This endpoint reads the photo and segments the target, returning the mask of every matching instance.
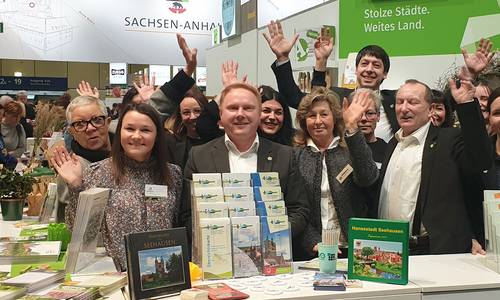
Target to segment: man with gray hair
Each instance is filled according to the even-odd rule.
[[[111,141],[108,133],[109,125],[111,120],[108,116],[106,107],[103,101],[94,97],[85,95],[74,98],[66,109],[66,117],[68,125],[68,131],[73,137],[70,150],[78,156],[84,169],[88,167],[90,163],[99,161],[109,157],[111,146]],[[65,182],[59,176],[57,182],[58,200],[59,204],[58,211],[58,222],[62,221],[64,216],[64,209],[68,199],[68,190]]]
[[[378,168],[380,169],[382,161],[383,161],[387,144],[384,140],[375,136],[375,130],[377,123],[380,119],[380,111],[382,96],[374,90],[366,88],[358,88],[349,95],[349,101],[350,103],[357,93],[367,92],[372,100],[370,106],[364,113],[361,119],[358,123],[358,127],[360,131],[364,134],[366,141],[371,150],[373,159],[376,163]]]
[[[28,101],[28,95],[26,91],[22,90],[16,94],[16,101],[22,106],[23,110],[23,115],[20,121],[20,123],[23,127],[25,131],[26,135],[26,137],[32,137],[33,135],[33,123],[36,117],[36,112],[33,104]]]

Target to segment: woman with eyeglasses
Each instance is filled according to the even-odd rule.
[[[378,170],[364,136],[358,124],[370,107],[373,101],[368,92],[357,93],[353,98],[350,105],[346,98],[341,109],[338,95],[326,88],[318,88],[303,98],[298,107],[296,121],[300,128],[294,138],[296,159],[299,166],[299,171],[304,179],[311,210],[308,224],[301,238],[294,246],[294,255],[301,259],[309,259],[317,255],[317,245],[321,240],[322,229],[335,227],[340,229],[340,249],[345,249],[347,245],[348,221],[351,217],[368,217],[369,202],[362,189],[371,185],[378,179]],[[342,251],[344,258],[348,251]]]
[[[106,206],[103,224],[101,230],[105,247],[108,255],[112,258],[118,271],[126,270],[126,260],[123,236],[128,233],[160,230],[173,227],[180,202],[182,183],[181,171],[179,167],[167,162],[167,153],[164,129],[157,111],[148,104],[141,103],[125,107],[120,117],[110,157],[97,163],[91,164],[87,171],[82,174],[82,169],[79,159],[74,155],[69,155],[63,147],[56,149],[55,154],[51,161],[58,173],[69,184],[72,195],[66,211],[66,220],[74,220],[76,212],[79,192],[94,187],[111,188],[111,194]],[[145,184],[165,185],[167,189],[167,193],[164,198],[152,199],[145,197]],[[89,122],[88,126],[92,126],[92,118]]]
[[[183,169],[187,160],[188,154],[192,146],[199,145],[203,142],[202,141],[197,132],[196,127],[197,120],[203,109],[209,102],[195,84],[184,96],[182,100],[172,116],[165,122],[167,144],[172,163],[179,165]]]
[[[14,101],[12,101],[5,104],[3,112],[3,116],[0,120],[0,130],[6,152],[16,158],[20,158],[22,154],[26,151],[26,134],[23,127],[20,122],[23,112],[22,105]]]

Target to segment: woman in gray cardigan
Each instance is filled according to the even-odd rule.
[[[310,203],[311,211],[310,220],[301,240],[294,243],[294,258],[309,259],[317,255],[317,245],[321,240],[321,231],[325,228],[337,227],[341,229],[340,242],[340,247],[347,246],[348,219],[352,217],[367,217],[367,202],[361,191],[361,187],[368,187],[378,179],[378,170],[363,135],[359,130],[357,124],[365,112],[370,106],[371,97],[366,93],[358,93],[349,105],[345,99],[341,110],[339,96],[327,88],[319,88],[312,93],[304,97],[297,110],[296,121],[300,129],[294,139],[296,145],[295,152],[300,172],[305,181]]]

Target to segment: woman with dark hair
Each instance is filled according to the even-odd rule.
[[[288,106],[280,93],[269,86],[262,85],[257,88],[261,96],[262,106],[262,110],[258,132],[259,135],[275,142],[286,145],[292,145],[292,138],[295,132],[292,123],[291,115]],[[197,131],[204,143],[221,136],[224,135],[224,131],[219,128],[218,123],[220,119],[219,112],[218,99],[208,103],[205,107],[197,121]],[[237,78],[238,64],[232,61],[227,61],[222,66],[222,76],[223,86],[227,86],[232,83],[239,81]]]
[[[340,240],[339,245],[342,250],[347,246],[348,220],[352,217],[367,217],[370,204],[362,189],[371,185],[378,179],[378,170],[364,136],[358,127],[358,123],[373,101],[368,92],[356,93],[349,105],[346,99],[342,108],[337,94],[327,88],[321,87],[306,95],[299,104],[296,116],[296,123],[300,128],[294,138],[295,145],[295,157],[299,167],[299,171],[305,182],[305,186],[309,199],[310,212],[309,223],[297,245],[294,244],[294,255],[301,259],[309,259],[317,255],[317,245],[321,240],[322,229],[335,227],[340,229]],[[344,258],[348,251],[341,251]]]
[[[187,160],[188,154],[192,146],[201,144],[201,140],[196,130],[196,122],[203,109],[208,103],[208,101],[197,86],[193,86],[184,96],[178,107],[172,116],[165,122],[165,129],[168,131],[166,135],[167,144],[171,161],[183,168]]]
[[[454,123],[453,117],[453,113],[449,98],[445,96],[443,92],[436,90],[432,90],[431,118],[432,124],[437,127],[452,127]]]
[[[160,230],[173,227],[180,203],[182,184],[182,177],[180,168],[167,162],[167,149],[163,127],[158,113],[154,108],[147,104],[140,103],[127,106],[120,117],[110,158],[91,164],[88,170],[83,175],[80,162],[75,154],[69,155],[65,149],[60,147],[55,150],[55,154],[51,161],[58,173],[69,185],[71,194],[69,203],[66,209],[66,221],[71,230],[73,226],[77,207],[79,192],[94,187],[111,188],[111,193],[105,211],[105,216],[101,230],[107,254],[112,257],[118,271],[126,270],[126,262],[123,235],[136,232]],[[149,199],[144,196],[146,184],[163,185],[167,187],[167,193],[164,198],[156,199]]]

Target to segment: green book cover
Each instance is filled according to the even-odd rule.
[[[408,284],[408,259],[409,223],[404,221],[383,220],[375,219],[351,218],[349,221],[349,229],[348,278],[387,283],[398,284]]]

